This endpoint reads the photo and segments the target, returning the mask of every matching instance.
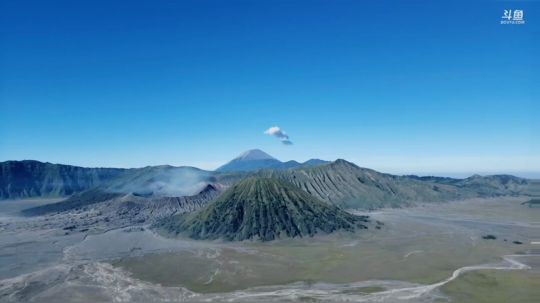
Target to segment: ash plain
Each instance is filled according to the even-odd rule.
[[[146,225],[120,220],[100,220],[100,213],[93,208],[45,216],[23,217],[18,212],[25,207],[54,202],[50,200],[3,201],[0,206],[0,302],[81,302],[140,301],[234,302],[309,301],[339,302],[344,301],[370,302],[538,302],[540,298],[540,246],[530,243],[540,240],[540,209],[520,205],[529,198],[502,197],[490,199],[474,199],[454,202],[425,204],[405,209],[385,209],[367,213],[374,219],[385,223],[381,229],[295,239],[286,239],[268,242],[246,241],[242,242],[198,241],[185,238],[165,238],[155,233]],[[496,239],[482,239],[487,235],[494,235]]]

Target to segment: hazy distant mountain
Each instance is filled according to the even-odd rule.
[[[221,238],[229,240],[259,239],[265,241],[271,240],[282,237],[295,237],[312,236],[318,232],[328,233],[338,230],[353,231],[357,228],[365,229],[369,219],[365,216],[356,216],[341,210],[337,207],[322,202],[291,184],[282,180],[267,178],[248,178],[231,187],[205,208],[193,214],[174,216],[157,224],[158,228],[168,233],[176,234],[185,232],[191,237],[197,239],[212,239]]]
[[[473,176],[459,180],[453,184],[459,187],[472,190],[482,195],[540,195],[540,184],[538,181],[530,180],[509,175],[490,175],[486,176],[474,175]]]
[[[123,174],[127,170],[114,168],[88,168],[66,165],[46,163],[30,160],[23,161],[12,161],[0,162],[0,199],[12,199],[34,197],[57,197],[69,195],[101,185]]]
[[[481,196],[512,195],[521,195],[540,196],[540,180],[534,180],[522,178],[510,175],[488,175],[486,176],[476,175],[463,179],[443,177],[429,176],[420,177],[412,175],[406,176],[408,177],[423,181],[426,181],[434,183],[445,184],[472,191]]]
[[[263,151],[259,149],[254,149],[246,151],[233,160],[251,161],[252,160],[259,160],[276,159],[271,156]]]
[[[405,175],[404,177],[409,177],[407,178],[415,179],[420,181],[424,181],[437,183],[450,184],[454,184],[462,179],[453,178],[449,177],[429,176],[406,175]]]
[[[263,169],[280,169],[278,170],[293,168],[303,166],[310,166],[323,164],[329,162],[317,159],[312,159],[302,163],[293,160],[284,162],[278,160],[259,149],[253,149],[245,152],[219,168],[215,171],[222,172],[229,172],[252,171]]]
[[[301,165],[306,166],[315,166],[330,163],[330,161],[327,161],[319,159],[311,159],[309,160],[308,160],[303,163],[301,163]]]
[[[261,169],[269,169],[281,166],[282,162],[274,158],[261,150],[257,149],[252,149],[254,150],[249,150],[243,153],[229,162],[218,168],[216,171],[223,172],[246,171],[251,171]]]

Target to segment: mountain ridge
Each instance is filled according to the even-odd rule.
[[[342,159],[331,162],[308,166],[298,166],[287,169],[271,169],[246,172],[223,172],[207,171],[191,167],[177,167],[165,165],[130,169],[85,168],[31,161],[14,161],[0,162],[0,199],[17,199],[35,197],[68,197],[76,193],[98,188],[104,192],[115,194],[133,194],[137,196],[150,198],[190,196],[196,195],[210,184],[218,188],[219,192],[249,177],[267,177],[280,179],[291,183],[311,195],[324,202],[346,208],[373,209],[384,207],[400,207],[409,206],[419,202],[438,202],[479,197],[489,197],[509,195],[540,196],[540,181],[525,179],[509,175],[473,176],[463,179],[439,177],[397,176],[362,167]],[[73,198],[71,204],[75,208],[77,203]],[[199,204],[203,205],[204,197]]]
[[[342,159],[333,162],[313,167],[302,167],[286,171],[274,170],[260,171],[255,174],[260,176],[276,178],[290,182],[319,199],[328,203],[339,205],[346,208],[374,209],[384,207],[397,207],[410,206],[418,202],[440,202],[454,200],[460,200],[477,197],[488,197],[504,195],[515,195],[524,194],[533,195],[540,192],[540,183],[517,177],[512,176],[516,183],[511,186],[504,186],[497,176],[480,177],[474,184],[467,179],[459,179],[451,184],[445,183],[446,179],[425,181],[414,178],[383,173],[371,169],[359,167],[355,164]],[[491,180],[483,183],[480,180]]]
[[[21,161],[10,161],[0,162],[0,199],[17,199],[34,197],[38,196],[43,197],[55,197],[66,196],[98,186],[115,178],[127,171],[127,169],[117,168],[88,168],[77,166],[50,163],[33,160],[23,160]]]

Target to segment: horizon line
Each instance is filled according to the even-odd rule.
[[[343,160],[353,164],[361,168],[374,170],[380,173],[402,176],[435,177],[443,177],[459,179],[465,179],[477,175],[483,176],[508,175],[526,179],[536,180],[540,180],[540,171],[484,171],[480,170],[476,171],[449,172],[425,171],[401,171],[387,172],[389,171],[359,165],[352,161],[340,158],[333,160],[323,160],[333,163],[339,160]],[[8,160],[0,160],[0,163],[9,162],[15,162],[32,161],[57,165],[64,165],[84,168],[121,169],[129,170],[130,169],[140,169],[150,167],[154,167],[167,166],[177,168],[192,168],[215,173],[220,166],[213,169],[202,168],[193,163],[193,165],[185,164],[176,165],[170,164],[152,164],[140,166],[133,166],[129,167],[120,165],[118,166],[100,166],[53,162],[33,159],[26,159],[18,160],[10,159]],[[283,161],[277,160],[281,162],[294,161],[301,163],[300,161],[292,160]],[[310,158],[314,160],[319,158]]]

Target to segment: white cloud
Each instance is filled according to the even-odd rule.
[[[282,130],[277,126],[273,126],[266,130],[264,133],[268,135],[273,136],[277,138],[285,145],[290,145],[294,144],[289,140],[289,136]]]
[[[287,145],[293,145],[292,141],[288,140],[281,140],[282,144]]]

